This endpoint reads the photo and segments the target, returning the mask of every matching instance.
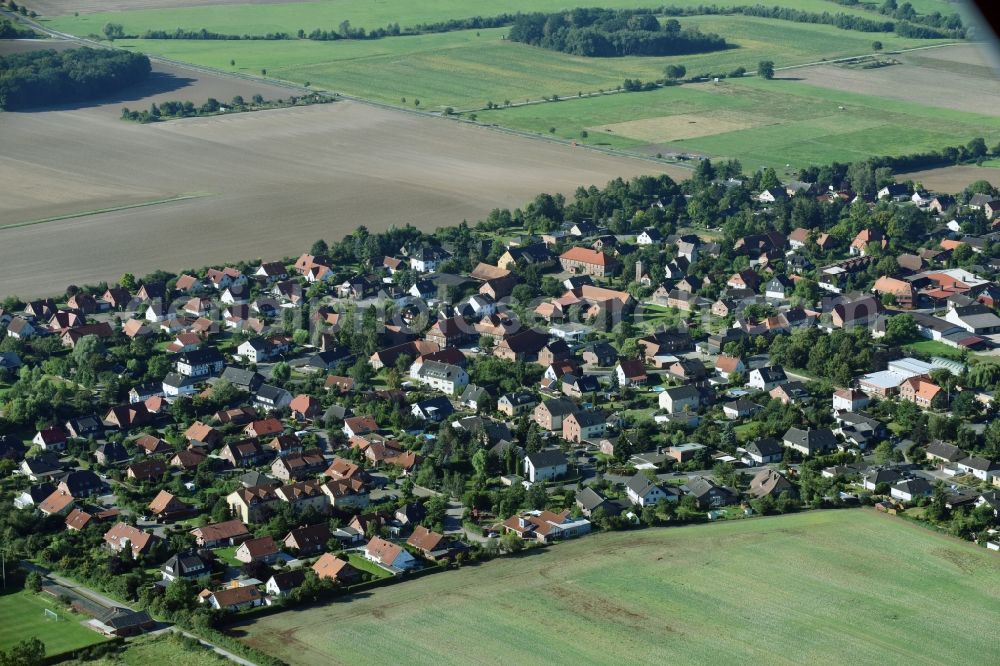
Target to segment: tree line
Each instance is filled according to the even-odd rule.
[[[132,85],[144,79],[151,70],[150,60],[143,54],[99,49],[81,48],[59,52],[48,50],[17,54],[0,57],[0,109],[11,110],[99,98]]]
[[[648,10],[618,10],[577,8],[568,12],[523,14],[517,17],[510,29],[509,38],[514,41],[575,55],[591,57],[664,56],[698,53],[728,48],[725,38],[713,33],[702,33],[696,29],[683,29],[676,19],[667,20],[662,26],[656,16]]]
[[[293,96],[286,99],[266,100],[259,94],[255,94],[249,102],[239,95],[235,96],[228,105],[220,102],[214,98],[209,98],[199,106],[190,101],[166,101],[159,104],[152,103],[148,110],[134,110],[127,107],[122,108],[121,119],[145,124],[163,120],[214,115],[229,112],[244,112],[286,107],[328,103],[334,100],[329,97],[315,93],[311,93],[301,97]]]

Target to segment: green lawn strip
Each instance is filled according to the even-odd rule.
[[[391,577],[391,573],[368,560],[361,554],[352,552],[347,555],[349,563],[358,570],[372,574],[374,578],[382,578]]]

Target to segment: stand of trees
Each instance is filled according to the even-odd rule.
[[[151,68],[149,59],[143,54],[82,48],[63,51],[46,50],[0,57],[0,109],[9,110],[93,99],[115,92],[139,82],[149,74]]]
[[[8,20],[0,20],[0,39],[29,39],[38,37],[38,34],[33,30],[29,28],[23,28]]]
[[[313,93],[301,97],[293,96],[286,99],[266,100],[260,95],[255,95],[248,101],[238,94],[227,105],[214,98],[209,98],[199,106],[190,101],[167,101],[160,104],[152,104],[148,110],[134,110],[127,107],[122,108],[121,119],[142,123],[148,123],[171,119],[215,115],[228,112],[243,112],[286,107],[328,103],[332,102],[333,98]]]
[[[565,13],[535,13],[517,16],[508,36],[512,40],[575,55],[595,57],[648,56],[663,56],[698,53],[728,48],[725,38],[713,33],[706,34],[696,30],[684,30],[674,18],[662,25],[651,10],[615,10],[578,8]]]

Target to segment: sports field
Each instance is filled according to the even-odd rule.
[[[363,662],[456,664],[473,663],[722,663],[981,664],[997,653],[996,628],[1000,622],[1000,565],[995,554],[870,510],[811,513],[684,528],[593,535],[526,557],[500,560],[378,589],[361,598],[305,610],[272,615],[234,628],[250,643],[295,665]]]
[[[7,649],[18,642],[30,638],[37,638],[45,644],[47,656],[103,642],[105,638],[100,634],[81,625],[84,616],[65,612],[61,603],[44,595],[21,591],[15,593],[0,595],[0,649]],[[52,610],[59,616],[59,620],[49,618],[42,614],[45,609]]]

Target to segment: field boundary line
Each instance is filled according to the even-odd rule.
[[[148,207],[161,204],[190,200],[206,197],[212,195],[205,193],[197,193],[176,196],[168,198],[87,211],[72,213],[33,220],[8,224],[0,225],[0,231],[77,218],[84,217],[125,210]]]

